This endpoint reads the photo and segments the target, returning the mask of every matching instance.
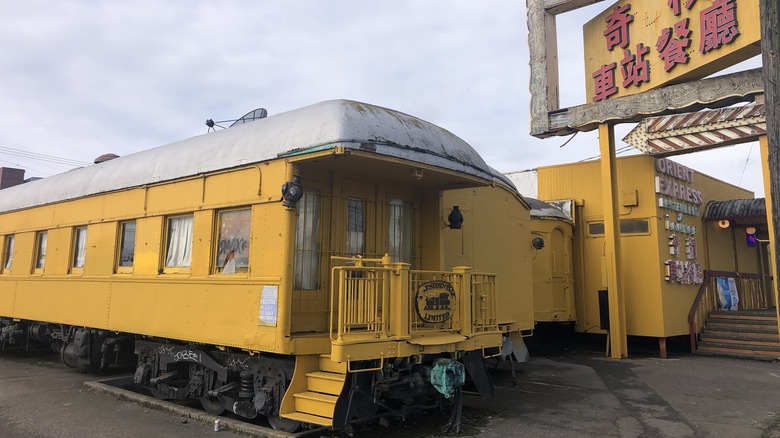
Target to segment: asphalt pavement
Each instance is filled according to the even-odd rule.
[[[620,360],[608,359],[598,352],[565,350],[533,356],[529,362],[517,365],[517,380],[513,380],[507,361],[490,364],[497,396],[489,401],[470,394],[465,397],[462,436],[499,437],[733,437],[780,438],[780,363],[708,357],[679,354],[665,360],[649,355]],[[221,417],[221,431],[214,431],[213,417],[197,409],[197,404],[170,404],[129,392],[111,383],[127,377],[129,370],[115,370],[106,375],[91,375],[65,367],[53,353],[0,352],[0,438],[137,437],[176,437],[283,436],[258,424],[234,427],[238,420]],[[381,425],[376,422],[356,427],[352,435],[359,438],[430,437],[449,436],[439,431],[448,419],[447,413],[436,411],[412,416],[403,421],[395,419]],[[307,435],[338,437],[347,434],[316,430]]]

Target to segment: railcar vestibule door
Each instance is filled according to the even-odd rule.
[[[411,264],[413,269],[418,263],[419,231],[418,202],[412,189],[402,190],[395,186],[391,189],[386,185],[371,181],[335,177],[328,194],[321,185],[317,190],[311,190],[308,185],[306,193],[297,206],[298,213],[296,230],[294,272],[294,287],[292,305],[292,333],[321,332],[328,331],[330,312],[331,287],[330,272],[332,267],[346,264],[343,260],[332,261],[331,256],[348,257],[381,258],[385,253],[389,254],[394,262],[403,262]]]

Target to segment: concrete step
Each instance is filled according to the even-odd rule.
[[[780,342],[777,335],[772,338],[756,338],[747,334],[742,333],[738,333],[723,335],[706,332],[702,334],[701,337],[700,342],[718,343],[737,345],[754,345],[770,347],[780,347]]]
[[[715,351],[704,349],[698,349],[694,352],[697,355],[715,357],[725,357],[739,359],[745,359],[765,361],[775,361],[780,360],[780,357],[776,356],[768,355],[755,355],[747,353],[737,353],[730,351]]]
[[[721,353],[725,355],[733,355],[756,356],[766,357],[772,359],[776,359],[780,358],[780,346],[745,345],[734,344],[718,342],[699,342],[697,352]]]

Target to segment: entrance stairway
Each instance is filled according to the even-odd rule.
[[[332,361],[329,355],[322,355],[315,361],[299,361],[298,366],[308,366],[309,369],[296,369],[295,378],[304,375],[305,381],[301,378],[297,388],[291,385],[292,395],[294,399],[294,412],[283,413],[282,417],[293,420],[329,427],[333,427],[333,417],[337,400],[343,389],[346,377],[346,364]]]
[[[780,340],[778,336],[778,324],[775,309],[766,310],[751,310],[729,311],[719,310],[710,312],[700,337],[696,354],[704,355],[754,359],[759,360],[780,360]]]

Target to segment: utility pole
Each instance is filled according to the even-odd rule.
[[[775,266],[774,272],[780,272],[780,239],[780,177],[780,115],[778,108],[780,104],[780,59],[780,36],[778,32],[778,12],[780,8],[780,0],[760,0],[760,8],[761,46],[765,94],[768,153],[768,166],[770,182],[770,193],[771,207],[772,227],[775,237],[772,250]],[[774,292],[778,290],[777,283],[779,279],[775,277],[773,282],[774,286]],[[777,305],[778,312],[780,312],[780,305]],[[780,297],[775,296],[776,301]]]

